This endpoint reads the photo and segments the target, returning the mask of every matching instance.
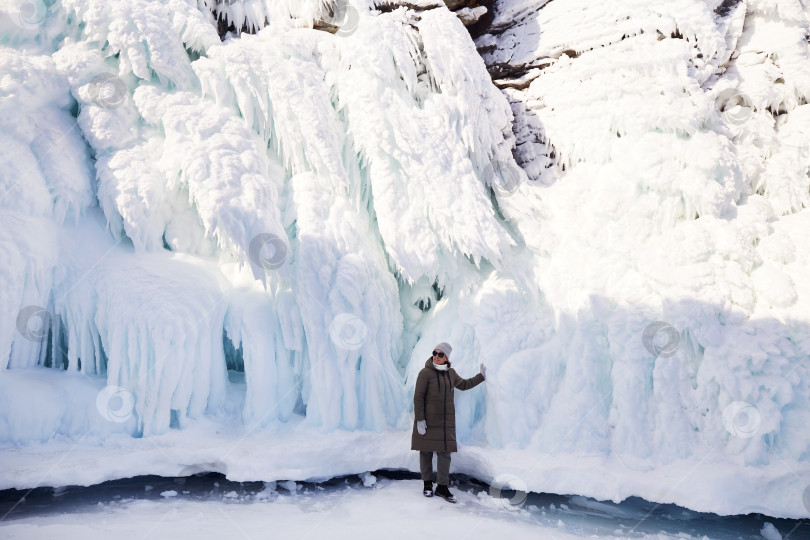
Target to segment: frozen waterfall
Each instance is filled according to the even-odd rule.
[[[487,383],[456,397],[460,469],[489,482],[509,473],[528,489],[619,500],[632,495],[719,513],[761,512],[780,517],[810,516],[810,6],[800,0],[500,0],[490,3],[414,0],[1,0],[0,29],[0,454],[5,464],[0,487],[89,483],[132,474],[177,474],[214,469],[238,480],[312,479],[388,467],[419,469],[409,445],[414,378],[437,341],[452,343],[454,368],[465,378],[487,365]],[[64,458],[42,477],[32,466]]]

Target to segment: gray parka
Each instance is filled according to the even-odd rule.
[[[473,388],[484,381],[484,376],[480,373],[469,379],[462,379],[451,366],[445,371],[434,368],[432,357],[426,361],[425,366],[418,374],[415,386],[414,397],[414,421],[412,435],[412,450],[427,451],[440,451],[457,452],[455,425],[454,396],[454,389],[467,390]],[[427,428],[425,435],[419,435],[416,425],[419,420],[426,420]]]

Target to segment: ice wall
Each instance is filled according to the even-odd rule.
[[[314,20],[335,20],[336,7],[322,3],[265,3],[261,17],[240,3],[228,3],[225,15],[203,2],[74,2],[11,4],[5,14],[3,64],[11,82],[4,100],[9,125],[25,125],[34,113],[43,127],[15,136],[9,162],[43,173],[21,202],[4,204],[4,213],[28,211],[52,229],[40,248],[6,243],[24,253],[8,274],[4,365],[11,368],[45,365],[100,377],[132,393],[138,435],[164,432],[173,423],[220,409],[228,356],[246,372],[247,396],[242,420],[261,425],[306,411],[306,422],[327,429],[386,429],[406,419],[409,403],[401,376],[411,352],[404,347],[399,289],[421,280],[446,286],[467,266],[500,261],[504,250],[516,244],[490,203],[489,184],[507,170],[520,174],[512,156],[511,113],[503,96],[493,87],[466,31],[453,14],[442,8],[418,14],[402,9],[380,14],[361,4],[342,7],[363,24],[335,33],[311,29]],[[220,41],[211,18],[216,15],[232,21],[244,16],[268,26],[264,32]],[[73,145],[45,156],[32,138],[61,128]],[[7,189],[24,174],[8,169]],[[60,228],[69,210],[74,228]],[[459,52],[472,62],[456,62]]]
[[[452,342],[455,368],[468,378],[487,363],[487,383],[457,399],[458,430],[461,443],[494,449],[517,449],[539,457],[600,456],[618,459],[627,470],[647,472],[680,460],[693,464],[709,459],[743,470],[761,470],[773,492],[788,493],[770,506],[797,515],[810,469],[808,358],[810,354],[808,210],[810,150],[808,11],[798,2],[583,2],[501,1],[490,32],[473,41],[456,15],[431,1],[378,7],[372,2],[34,0],[6,3],[0,25],[0,161],[0,340],[0,379],[17,369],[87,377],[86,388],[103,390],[83,421],[34,406],[34,391],[0,401],[3,419],[24,408],[40,422],[0,422],[0,442],[23,444],[91,432],[101,438],[117,431],[144,438],[184,428],[203,416],[229,422],[233,412],[250,431],[285,424],[296,416],[317,430],[409,430],[413,379],[436,341]],[[227,397],[238,371],[244,371],[244,399],[234,412]],[[218,36],[215,17],[253,32]],[[779,462],[795,473],[773,476]]]
[[[489,443],[517,441],[543,451],[612,453],[632,468],[651,470],[654,463],[704,459],[744,466],[785,465],[785,499],[798,508],[806,480],[808,402],[807,203],[810,154],[808,107],[810,65],[809,12],[800,2],[610,2],[501,2],[490,33],[475,41],[516,113],[517,155],[540,199],[541,224],[534,228],[510,207],[525,201],[512,196],[500,207],[526,229],[527,245],[540,258],[535,266],[537,283],[555,312],[554,336],[535,351],[531,365],[547,357],[543,375],[522,386],[516,376],[503,400],[488,399],[488,406],[498,405],[500,420],[487,423]],[[543,404],[520,431],[506,417],[526,401]],[[509,345],[497,340],[491,352],[480,348],[485,359]],[[502,364],[529,363],[525,350]]]

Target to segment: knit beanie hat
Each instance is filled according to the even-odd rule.
[[[434,347],[434,350],[439,350],[445,353],[445,354],[449,362],[449,357],[452,350],[452,348],[449,344],[445,342],[440,343]]]

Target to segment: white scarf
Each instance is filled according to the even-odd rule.
[[[436,364],[434,361],[433,365],[437,370],[446,371],[448,368],[447,364]]]

